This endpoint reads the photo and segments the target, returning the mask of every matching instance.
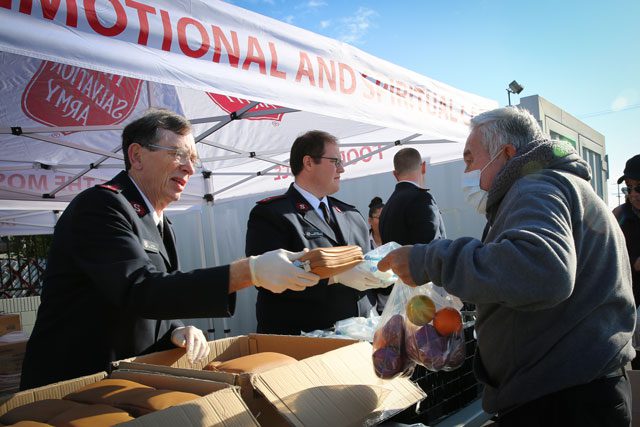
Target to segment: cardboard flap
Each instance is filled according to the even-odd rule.
[[[371,359],[372,345],[366,342],[354,344],[303,360],[295,364],[279,367],[252,377],[253,386],[263,394],[290,423],[297,426],[344,426],[369,425],[386,419],[414,403],[426,397],[425,393],[407,378],[398,378],[391,380],[382,380],[375,375]]]
[[[226,388],[192,402],[183,403],[161,411],[155,412],[119,425],[131,427],[138,426],[147,426],[151,427],[162,426],[207,426],[218,425],[243,427],[260,425],[250,412],[235,388]]]

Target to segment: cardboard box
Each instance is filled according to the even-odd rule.
[[[113,378],[126,379],[157,388],[188,392],[200,395],[200,398],[142,416],[131,421],[120,424],[120,426],[135,427],[160,426],[164,427],[183,426],[208,426],[215,425],[260,426],[240,397],[237,388],[227,384],[210,381],[171,376],[159,373],[139,372],[120,370],[108,375],[104,372],[92,375],[20,392],[13,395],[0,396],[0,417],[12,409],[22,405],[44,399],[58,399],[85,386],[96,382],[108,377]]]
[[[21,372],[22,364],[26,350],[27,339],[25,338],[24,340],[16,342],[0,343],[0,375],[7,375],[19,373]]]
[[[0,314],[0,336],[4,335],[8,333],[22,330],[20,318],[20,314]]]
[[[381,422],[426,397],[425,393],[407,378],[384,380],[377,378],[373,369],[371,356],[372,348],[369,343],[350,340],[293,336],[250,334],[251,335],[223,339],[209,342],[211,352],[207,361],[197,363],[192,366],[188,363],[183,348],[141,356],[116,363],[118,369],[145,370],[225,382],[241,387],[241,395],[262,426],[290,425],[303,426],[333,426],[369,425]],[[234,374],[221,372],[201,371],[202,367],[213,361],[224,361],[251,354],[268,351],[283,353],[295,358],[298,362],[257,374]]]

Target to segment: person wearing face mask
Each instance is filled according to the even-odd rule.
[[[591,169],[570,144],[546,139],[534,117],[523,109],[505,107],[482,113],[471,120],[471,130],[464,149],[465,173],[462,187],[466,198],[489,221],[482,240],[468,237],[399,248],[380,261],[378,268],[383,271],[391,269],[410,285],[421,285],[430,281],[456,296],[477,305],[477,349],[474,359],[474,373],[484,386],[483,409],[496,415],[496,425],[503,426],[579,425],[584,426],[629,426],[631,418],[630,388],[624,367],[636,355],[630,339],[636,322],[629,263],[623,235],[606,205],[591,188]]]

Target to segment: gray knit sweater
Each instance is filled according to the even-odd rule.
[[[557,141],[535,141],[522,148],[506,165],[496,178],[488,196],[487,218],[491,227],[484,242],[471,238],[435,241],[427,245],[415,245],[411,253],[410,264],[412,276],[417,283],[424,283],[427,277],[450,293],[477,305],[477,323],[478,349],[474,363],[475,374],[486,385],[482,405],[488,413],[501,412],[558,390],[589,382],[625,364],[635,356],[631,341],[635,318],[630,269],[623,235],[609,209],[589,185],[590,169],[572,147]]]

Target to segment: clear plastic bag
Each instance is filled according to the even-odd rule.
[[[399,377],[410,377],[415,367],[415,362],[409,359],[405,347],[405,307],[409,297],[411,288],[398,279],[393,288],[374,334],[372,359],[375,372],[379,378],[388,379]]]
[[[371,273],[377,278],[387,283],[393,283],[398,280],[398,276],[393,273],[393,271],[389,270],[385,272],[379,271],[377,267],[378,262],[389,253],[394,250],[402,246],[395,242],[389,242],[374,249],[368,252],[364,256],[364,260],[354,268],[363,273]]]
[[[376,374],[381,378],[391,378],[411,375],[417,363],[432,371],[452,370],[462,365],[466,357],[462,317],[460,311],[462,304],[459,299],[446,293],[442,288],[436,287],[431,283],[416,287],[411,287],[398,280],[394,286],[380,319],[379,326],[374,335],[373,348],[373,363]]]
[[[424,285],[409,289],[409,298],[405,306],[406,321],[405,326],[405,349],[409,359],[432,371],[450,371],[462,366],[466,356],[462,316],[460,311],[462,304],[459,299],[446,293],[441,287],[437,287],[430,282]]]

